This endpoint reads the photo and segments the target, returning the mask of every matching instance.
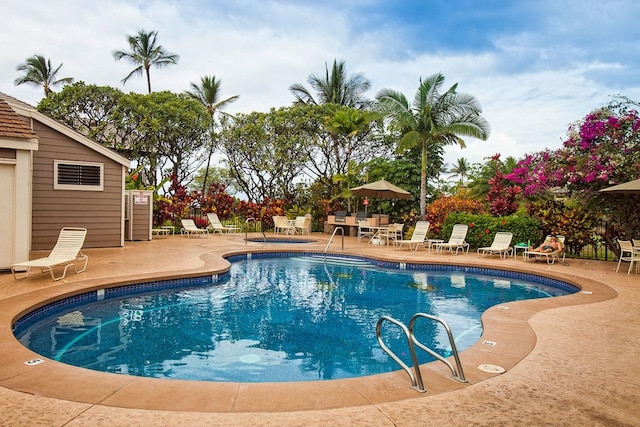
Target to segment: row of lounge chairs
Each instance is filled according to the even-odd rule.
[[[411,250],[416,251],[421,245],[425,248],[433,246],[436,252],[440,252],[447,250],[453,254],[458,254],[459,251],[468,252],[469,248],[469,244],[465,241],[468,230],[467,224],[455,224],[449,239],[447,242],[431,239],[427,239],[427,235],[430,225],[429,221],[418,221],[410,240],[397,240],[394,242],[397,249],[402,248],[405,244]],[[482,257],[494,255],[498,255],[500,258],[505,259],[512,254],[514,249],[511,245],[513,233],[509,232],[497,232],[491,245],[486,247],[481,247],[477,249],[478,255]],[[528,248],[523,254],[523,259],[529,261],[546,260],[550,265],[561,258],[564,262],[565,256],[565,240],[564,236],[556,236],[560,244],[560,248],[552,252],[540,252],[534,251]],[[636,259],[640,266],[640,255],[636,255]],[[545,240],[552,238],[549,234]]]
[[[206,237],[209,233],[209,229],[213,234],[217,233],[224,234],[233,234],[238,233],[242,230],[240,227],[233,225],[223,225],[216,213],[207,213],[209,224],[208,228],[199,228],[192,219],[182,219],[181,221],[182,227],[181,232],[188,237],[194,236],[201,237]]]

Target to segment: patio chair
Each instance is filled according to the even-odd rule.
[[[495,254],[499,255],[501,259],[506,259],[507,255],[511,254],[513,249],[510,245],[513,237],[513,233],[509,232],[497,232],[494,237],[494,239],[491,246],[478,248],[477,251],[478,255],[482,257]]]
[[[88,256],[81,253],[87,232],[86,228],[65,227],[61,230],[56,244],[48,256],[41,258],[13,264],[11,268],[14,278],[18,280],[27,278],[30,272],[33,267],[40,268],[42,273],[49,271],[53,280],[57,281],[65,277],[68,268],[73,266],[75,272],[80,273],[85,271],[88,263]],[[65,266],[61,275],[56,277],[53,268],[60,266]],[[82,267],[79,271],[76,266],[76,261],[85,261]]]
[[[312,218],[311,217],[303,216],[297,216],[294,225],[294,232],[297,233],[299,232],[302,235],[306,234],[310,234],[310,226]]]
[[[208,230],[205,228],[198,228],[195,223],[192,219],[181,219],[182,226],[181,233],[185,235],[189,238],[193,235],[197,235],[199,237],[208,237]]]
[[[358,240],[363,239],[361,238],[366,237],[370,240],[372,239],[374,234],[375,234],[375,230],[370,224],[368,220],[361,220],[359,221],[358,222],[358,229],[357,236]]]
[[[287,234],[295,234],[295,224],[289,221],[286,216],[273,216],[274,230],[276,235],[280,233]]]
[[[207,216],[214,235],[217,231],[221,234],[234,234],[240,232],[241,228],[234,225],[223,225],[219,219],[216,213],[207,213]]]
[[[565,237],[561,235],[556,235],[557,240],[560,244],[560,249],[556,251],[550,252],[527,251],[523,252],[523,259],[526,261],[532,261],[534,262],[540,259],[545,259],[548,264],[553,264],[562,257],[562,261],[566,260],[565,259]],[[547,235],[544,242],[551,239],[552,235]]]
[[[403,245],[407,245],[410,250],[417,251],[419,245],[422,245],[424,249],[424,245],[430,225],[430,221],[418,221],[414,229],[411,239],[406,240],[398,239],[394,241],[394,247],[397,249],[401,249]]]
[[[395,242],[402,239],[402,232],[404,225],[403,223],[394,223],[389,225],[387,228],[380,229],[378,234],[380,239],[384,240],[388,246],[390,241],[394,241],[394,247],[396,244]]]
[[[448,242],[444,242],[434,243],[434,247],[437,252],[441,252],[445,249],[448,249],[453,255],[453,249],[455,249],[455,254],[457,255],[459,250],[468,252],[469,248],[469,244],[465,241],[468,230],[468,225],[464,224],[455,224]]]
[[[619,270],[619,268],[622,261],[629,262],[628,276],[635,261],[636,264],[636,273],[640,264],[640,249],[635,247],[632,241],[617,240],[620,248],[620,256],[616,271],[616,274]]]

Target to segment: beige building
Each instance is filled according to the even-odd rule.
[[[125,238],[125,177],[130,164],[129,160],[39,112],[32,106],[0,92],[0,194],[4,195],[0,210],[0,269],[6,269],[14,263],[28,260],[30,250],[50,250],[56,242],[60,229],[65,226],[84,227],[88,230],[85,246],[89,248],[123,246]]]

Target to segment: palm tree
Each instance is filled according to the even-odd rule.
[[[344,61],[339,62],[335,59],[330,74],[328,65],[325,62],[325,75],[321,76],[314,74],[309,76],[307,81],[316,92],[318,97],[317,101],[308,89],[301,84],[297,83],[292,85],[289,89],[295,97],[294,104],[311,104],[316,105],[330,103],[346,106],[353,108],[367,108],[371,102],[362,95],[371,88],[371,82],[361,74],[356,74],[348,78]]]
[[[203,182],[203,195],[207,187],[207,182],[210,165],[210,161],[215,145],[215,113],[239,98],[239,94],[220,101],[220,94],[221,80],[216,80],[216,76],[211,76],[203,76],[199,86],[195,83],[191,83],[191,87],[192,91],[185,92],[188,96],[200,102],[207,110],[211,118],[210,147]]]
[[[441,89],[444,82],[444,76],[438,73],[429,77],[424,81],[420,80],[420,84],[411,105],[402,93],[389,89],[380,90],[376,97],[382,112],[387,118],[391,126],[396,128],[402,136],[396,152],[401,153],[416,147],[421,146],[421,169],[420,214],[423,219],[425,215],[426,199],[427,164],[427,146],[443,146],[456,143],[464,148],[465,144],[461,136],[467,136],[485,140],[489,137],[490,129],[489,123],[481,115],[481,107],[479,101],[472,95],[456,92],[457,83],[442,94]]]
[[[457,159],[456,165],[447,171],[447,172],[452,174],[452,177],[460,176],[460,185],[464,187],[464,180],[469,174],[470,168],[465,158],[462,157]]]
[[[172,64],[177,64],[179,57],[178,55],[166,52],[163,47],[157,44],[157,31],[146,32],[142,29],[134,36],[128,36],[128,42],[130,47],[130,51],[114,51],[113,55],[116,61],[125,58],[132,64],[137,66],[133,71],[122,80],[123,85],[134,75],[142,75],[144,71],[147,80],[148,88],[148,92],[151,93],[150,72],[151,65],[159,68],[166,67]]]
[[[52,68],[50,59],[46,59],[41,55],[34,55],[26,59],[26,62],[17,66],[17,70],[25,72],[24,76],[18,78],[13,82],[16,86],[25,83],[43,87],[46,98],[53,92],[52,87],[65,83],[69,83],[73,82],[73,78],[69,77],[56,79],[56,76],[63,64],[62,63],[54,70]]]

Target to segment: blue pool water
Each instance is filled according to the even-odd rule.
[[[488,307],[510,301],[564,295],[576,290],[567,285],[557,287],[520,279],[514,280],[506,273],[490,276],[434,266],[419,266],[420,270],[383,268],[365,260],[324,260],[320,257],[289,256],[233,262],[229,273],[219,281],[174,289],[141,293],[135,286],[105,295],[90,303],[66,303],[14,325],[14,332],[21,343],[41,355],[64,363],[101,371],[149,377],[210,381],[233,381],[256,382],[324,380],[362,376],[398,370],[399,366],[379,348],[374,332],[380,316],[387,315],[406,323],[418,311],[445,319],[453,332],[458,350],[462,351],[478,340],[482,332],[480,316]],[[449,356],[450,348],[444,329],[435,323],[418,321],[417,338],[442,355]],[[382,329],[384,342],[410,364],[405,338],[398,328],[386,327]],[[427,354],[420,354],[420,363],[432,360]]]

